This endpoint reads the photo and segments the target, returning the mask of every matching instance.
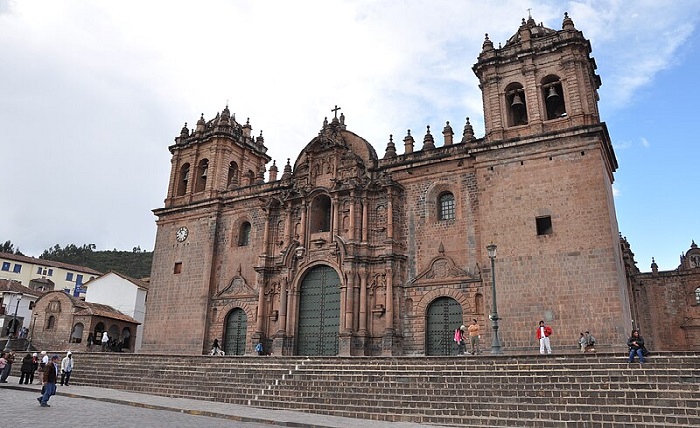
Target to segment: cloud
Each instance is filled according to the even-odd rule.
[[[208,120],[228,104],[241,123],[249,117],[256,136],[263,130],[268,152],[281,168],[289,157],[293,164],[301,149],[314,137],[333,106],[340,105],[349,129],[367,139],[382,157],[390,133],[398,143],[410,128],[418,141],[428,125],[436,136],[448,120],[458,136],[469,116],[478,136],[484,135],[481,92],[472,70],[487,32],[497,46],[513,35],[530,7],[535,20],[558,30],[565,9],[593,44],[596,60],[604,80],[600,102],[623,109],[633,94],[651,83],[661,69],[674,65],[674,57],[700,19],[699,1],[568,1],[549,1],[456,2],[449,0],[403,2],[333,0],[302,2],[205,0],[197,3],[172,1],[166,4],[128,0],[113,4],[85,0],[15,1],[0,0],[0,81],[4,92],[0,100],[0,125],[4,133],[0,143],[6,168],[2,173],[16,182],[4,196],[13,204],[0,211],[0,238],[10,239],[28,253],[35,254],[56,243],[95,243],[100,248],[152,248],[156,225],[150,210],[162,206],[169,180],[170,154],[167,149],[186,121],[192,127],[202,112]],[[630,142],[617,143],[615,150],[625,149]]]
[[[650,147],[651,145],[648,140],[644,137],[641,137],[640,140],[642,146],[646,148]]]

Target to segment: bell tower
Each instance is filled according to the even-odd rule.
[[[531,15],[527,20],[523,19],[518,31],[510,37],[503,47],[494,48],[493,42],[486,36],[481,53],[473,69],[480,81],[484,106],[486,141],[492,141],[525,137],[559,131],[564,129],[600,123],[597,90],[601,84],[594,59],[590,57],[591,49],[590,43],[574,26],[572,19],[565,13],[561,30],[557,31],[536,23]]]

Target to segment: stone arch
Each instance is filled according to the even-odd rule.
[[[545,116],[546,120],[551,120],[567,116],[564,89],[560,78],[557,75],[551,74],[544,77],[541,81],[541,94],[543,102]]]
[[[195,180],[195,187],[194,192],[201,192],[205,190],[207,182],[209,163],[208,159],[205,158],[200,161],[197,167],[196,175]]]
[[[505,87],[505,99],[508,121],[507,123],[509,127],[524,125],[528,124],[528,119],[527,106],[528,100],[526,99],[524,87],[520,82],[513,82]]]
[[[181,166],[179,173],[176,189],[176,196],[182,196],[186,194],[188,185],[190,178],[190,163],[186,163]]]

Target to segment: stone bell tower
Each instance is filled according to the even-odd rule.
[[[612,342],[624,340],[631,322],[630,307],[621,252],[612,188],[617,162],[605,123],[600,122],[597,90],[601,84],[589,42],[565,13],[560,31],[539,24],[530,16],[506,42],[496,48],[487,35],[473,70],[479,79],[483,98],[485,133],[483,144],[472,151],[476,158],[477,180],[484,185],[480,197],[482,238],[498,245],[499,253],[496,269],[503,320],[501,328],[509,349],[530,347],[537,320],[548,322],[564,338],[577,337],[581,328],[590,330]]]

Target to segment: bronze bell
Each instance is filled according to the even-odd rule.
[[[549,92],[547,96],[547,100],[549,101],[553,101],[559,98],[559,96],[554,86],[552,86],[549,88]]]
[[[524,104],[520,97],[521,96],[517,93],[513,96],[513,100],[511,104],[511,107],[524,107]]]

